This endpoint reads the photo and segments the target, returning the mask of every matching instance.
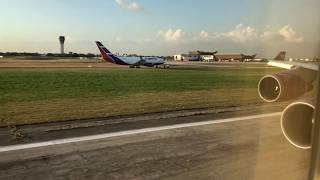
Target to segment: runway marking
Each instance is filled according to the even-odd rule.
[[[156,127],[146,128],[142,129],[130,130],[117,132],[86,136],[81,137],[69,138],[48,141],[35,143],[17,145],[5,146],[0,146],[0,153],[13,151],[30,149],[35,148],[58,145],[74,143],[88,141],[103,139],[122,136],[133,135],[145,133],[176,129],[183,128],[199,126],[207,125],[224,123],[249,120],[263,118],[276,116],[280,116],[282,112],[276,112],[278,113],[273,113],[258,115],[249,116],[232,118],[216,120],[205,121],[201,122],[197,122],[181,124],[172,125]]]

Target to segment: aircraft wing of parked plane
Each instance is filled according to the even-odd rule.
[[[291,144],[299,148],[306,149],[311,148],[312,131],[314,122],[314,115],[316,99],[314,94],[312,93],[305,94],[312,91],[316,77],[317,79],[317,71],[319,71],[319,65],[317,64],[294,62],[279,60],[271,60],[267,63],[272,66],[283,68],[288,70],[279,73],[262,77],[258,85],[259,96],[266,102],[277,102],[297,99],[296,101],[288,105],[283,111],[281,118],[281,128],[284,135]]]
[[[107,63],[108,62],[120,65],[126,65],[131,67],[129,68],[134,68],[134,67],[138,68],[141,66],[153,67],[157,67],[161,65],[163,65],[164,68],[169,67],[163,64],[165,63],[164,59],[157,57],[147,57],[137,56],[133,57],[121,56],[117,56],[111,53],[101,42],[97,41],[96,40],[96,44],[101,54],[103,61],[104,59]]]

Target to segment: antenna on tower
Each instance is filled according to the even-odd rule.
[[[59,40],[61,48],[61,54],[64,54],[64,47],[65,37],[63,36],[59,36]]]

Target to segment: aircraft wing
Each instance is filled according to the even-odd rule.
[[[145,60],[141,57],[140,56],[140,60],[133,64],[134,65],[141,66],[139,65],[144,65],[145,64]]]
[[[259,96],[266,102],[278,102],[296,100],[287,106],[283,111],[281,118],[281,129],[286,139],[294,146],[303,149],[310,149],[312,146],[312,134],[314,118],[314,113],[316,110],[316,99],[313,90],[314,86],[314,82],[316,79],[320,64],[316,63],[306,63],[286,61],[280,58],[282,60],[269,60],[268,65],[286,69],[289,70],[273,74],[268,74],[261,78],[258,85]],[[307,96],[306,93],[310,93]]]
[[[318,64],[304,63],[297,62],[283,61],[269,60],[268,65],[281,68],[287,69],[289,70],[294,69],[298,67],[315,71],[318,71],[319,70],[319,66]]]

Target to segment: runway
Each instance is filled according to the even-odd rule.
[[[89,60],[85,61],[74,60],[74,62],[71,60],[62,61],[46,60],[14,60],[8,61],[10,60],[6,61],[0,61],[0,69],[3,68],[108,68],[121,67],[123,66],[118,66],[111,63],[103,63],[93,59],[91,63]]]
[[[123,66],[110,63],[103,62],[100,60],[95,59],[93,60],[66,59],[58,60],[17,60],[11,59],[13,60],[4,60],[0,61],[0,69],[3,68],[128,68],[128,66]],[[173,61],[169,61],[165,63],[172,68],[211,68],[253,68],[260,69],[271,68],[267,66],[266,67],[266,63],[259,63],[245,62],[247,63],[239,62],[185,62]]]
[[[199,122],[180,124],[168,126],[164,126],[158,127],[148,128],[133,130],[118,132],[112,133],[108,133],[96,135],[80,137],[62,139],[36,143],[25,144],[0,147],[0,153],[3,152],[7,152],[12,151],[29,149],[42,147],[58,145],[65,144],[80,142],[88,141],[97,140],[115,137],[131,135],[146,133],[154,132],[159,131],[176,129],[196,126],[200,126],[213,124],[226,123],[230,122],[248,120],[260,118],[279,116],[282,114],[280,113],[271,113],[269,114],[257,115],[242,117],[217,120],[207,121],[203,122]]]
[[[0,160],[0,179],[274,179],[288,179],[292,180],[299,179],[306,179],[308,170],[309,158],[309,151],[297,149],[291,146],[282,135],[279,124],[279,113],[267,114],[232,118],[157,127],[125,131],[99,135],[45,142],[32,144],[32,146],[22,145],[1,147]]]

